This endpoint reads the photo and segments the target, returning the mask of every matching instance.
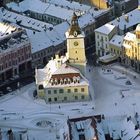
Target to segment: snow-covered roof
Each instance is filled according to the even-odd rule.
[[[18,3],[12,2],[7,4],[8,7],[14,9],[16,11],[21,12],[29,10],[39,12],[43,14],[45,13],[46,14],[51,15],[56,17],[61,18],[65,20],[67,19],[67,20],[71,19],[73,12],[77,12],[75,13],[80,16],[87,13],[90,13],[92,16],[91,20],[95,17],[102,13],[106,11],[108,11],[108,9],[102,10],[95,10],[93,6],[92,7],[87,5],[81,4],[77,3],[79,2],[73,2],[75,1],[70,2],[66,0],[59,1],[59,2],[55,0],[50,0],[46,2],[39,0],[25,0],[21,2],[17,4]],[[66,14],[61,14],[64,13]]]
[[[108,63],[117,59],[117,56],[114,54],[107,54],[109,55],[105,55],[101,57],[99,57],[99,61],[103,62],[104,63]]]
[[[79,137],[80,130],[81,131],[85,132],[84,133],[85,139],[93,139],[91,138],[95,137],[95,131],[93,127],[91,125],[92,120],[90,119],[86,119],[88,120],[80,120],[76,122],[72,123],[71,124],[71,128],[72,128],[70,133],[72,134],[72,138],[75,140],[77,140]]]
[[[82,4],[79,4],[78,2],[63,0],[60,1],[54,0],[45,1],[41,0],[25,0],[21,2],[17,4],[18,3],[12,2],[7,4],[8,7],[14,9],[15,11],[22,12],[29,10],[44,14],[44,13],[50,15],[60,18],[69,20],[74,12],[76,12],[79,16],[84,14],[87,13],[91,13],[92,15],[92,17],[94,17],[98,15],[107,10],[98,10],[98,11],[94,9],[95,7]],[[61,14],[64,13],[66,14]]]
[[[59,24],[55,26],[54,27],[51,31],[47,30],[45,33],[45,31],[39,32],[34,32],[31,30],[27,29],[27,33],[30,39],[30,41],[32,45],[32,53],[34,53],[44,49],[51,46],[55,46],[62,43],[64,40],[65,42],[66,36],[65,38],[65,33],[68,29],[69,28],[69,24],[66,22],[61,23],[63,24]]]
[[[13,26],[7,23],[0,22],[0,39],[5,38],[7,36],[8,36],[14,32],[17,32],[18,31],[16,26]]]
[[[118,29],[124,30],[126,27],[126,29],[132,26],[140,23],[140,8],[138,8],[126,14],[121,16],[122,17],[117,18],[109,23],[113,25],[114,25],[118,27],[120,28]]]
[[[127,32],[125,36],[124,35],[124,40],[133,41],[135,40],[136,36],[136,35],[130,32]]]
[[[52,75],[64,74],[75,73],[79,73],[77,70],[68,65],[64,64],[60,67],[60,68],[55,71]]]
[[[98,120],[100,121],[101,120],[101,116],[99,115],[95,116],[88,116],[77,118],[73,118],[68,120],[69,124],[69,127],[72,128],[68,130],[70,130],[70,139],[78,140],[80,135],[81,133],[85,139],[98,139],[105,140],[105,136],[103,131],[103,127],[101,123],[98,123],[97,119]]]
[[[62,63],[61,61],[64,60],[66,58],[62,57],[59,59],[59,64],[61,62],[62,64],[61,63],[59,67],[57,65],[56,63],[58,63],[56,59],[52,60],[49,61],[49,63],[46,65],[46,67],[44,67],[44,69],[36,69],[36,82],[37,84],[43,84],[44,85],[44,87],[50,88],[50,87],[64,87],[64,86],[81,86],[81,85],[88,85],[88,82],[85,77],[82,76],[79,70],[75,68],[66,64],[66,63]],[[63,74],[72,74],[73,73],[73,74],[77,74],[78,73],[81,76],[79,77],[80,78],[79,80],[81,80],[78,83],[71,82],[69,84],[62,84],[60,83],[60,84],[53,85],[50,83],[50,80],[53,75],[60,75],[61,78],[61,75],[63,75]],[[66,77],[67,78],[67,77]]]
[[[18,47],[20,47],[24,45],[29,44],[29,39],[25,31],[26,30],[24,30],[21,28],[19,26],[7,23],[0,22],[0,53],[3,53],[9,51]]]
[[[79,10],[83,11],[86,11],[90,9],[91,7],[87,5],[81,4],[77,2],[73,1],[61,0],[62,1],[52,0],[47,0],[47,4],[48,3],[60,6],[61,7],[68,9],[72,9],[74,11],[81,11]],[[41,1],[45,2],[42,0],[41,0]]]
[[[115,26],[113,25],[111,25],[107,23],[107,24],[104,25],[96,29],[95,28],[95,32],[102,33],[106,35],[110,34],[115,28]]]
[[[28,10],[38,13],[45,14],[57,17],[65,20],[66,19],[71,19],[71,18],[73,14],[73,10],[64,8],[61,6],[62,7],[58,6],[48,3],[43,3],[42,1],[38,0],[26,0],[22,1],[22,2],[18,4],[18,6],[14,6],[17,4],[13,4],[13,2],[10,6],[10,3],[6,5],[10,8],[12,8],[12,9],[17,11],[20,10],[19,12],[24,12]],[[66,14],[61,14],[64,13]]]
[[[112,36],[114,37],[109,41],[110,44],[120,47],[122,46],[124,36],[116,35]]]
[[[59,44],[66,40],[65,34],[68,29],[69,29],[70,25],[68,22],[64,22],[62,23],[57,25],[52,28],[54,29],[50,30],[52,31],[48,30],[45,32],[37,32],[34,34],[33,35],[33,31],[27,29],[27,33],[30,39],[32,46],[32,53],[34,53],[41,50],[51,46],[54,46]],[[95,21],[91,14],[89,13],[90,14],[86,14],[79,18],[79,24],[81,28],[83,28],[88,25],[94,22]]]
[[[46,30],[52,28],[53,26],[53,25],[48,23],[37,20],[24,15],[19,14],[14,12],[9,11],[5,9],[4,10],[0,9],[1,11],[2,17],[1,15],[2,20],[9,21],[15,23],[19,22],[19,25],[23,26],[23,27],[38,31],[44,31],[46,28]]]

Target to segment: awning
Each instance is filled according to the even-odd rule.
[[[104,64],[109,63],[118,59],[118,58],[119,57],[114,54],[109,54],[101,57],[100,56],[98,61],[102,63],[106,63]]]

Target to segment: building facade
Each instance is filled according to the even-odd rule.
[[[96,48],[96,52],[97,56],[100,56],[98,57],[106,55],[109,53],[109,42],[113,36],[117,33],[117,29],[114,25],[106,24],[105,25],[96,29],[95,32]]]
[[[16,75],[20,76],[20,74],[24,74],[23,73],[31,70],[31,45],[29,41],[29,39],[25,31],[25,30],[22,29],[18,27],[16,27],[7,23],[0,23],[0,31],[1,29],[0,38],[0,82],[2,82],[2,83],[10,78],[15,77]]]
[[[140,13],[140,9],[139,7],[135,9],[130,12],[126,13],[110,22],[109,24],[114,25],[117,27],[117,32],[119,35],[123,35],[128,32],[134,31],[136,28],[137,24],[138,24],[140,23],[140,19],[139,17]]]
[[[67,65],[63,64],[55,72],[51,74],[51,77],[47,84],[43,84],[43,88],[41,85],[41,83],[38,87],[38,96],[41,98],[46,99],[44,100],[48,103],[53,102],[63,102],[80,101],[84,101],[89,99],[89,95],[88,82],[86,82],[86,81],[80,73],[71,67]],[[67,72],[68,71],[70,72]],[[82,81],[84,82],[81,82]]]
[[[140,43],[140,25],[139,23],[136,27],[136,29],[133,33],[131,32],[127,32],[125,36],[122,36],[115,34],[109,42],[109,53],[113,55],[118,58],[119,62],[120,62],[124,65],[128,67],[130,67],[134,69],[135,71],[140,72],[140,55],[139,57],[140,51],[139,45]]]
[[[36,11],[28,10],[24,12],[24,13],[28,15],[32,18],[42,21],[55,25],[59,24],[65,21],[64,19],[51,15],[45,13],[41,13],[40,11],[40,13]]]
[[[136,71],[140,72],[140,55],[139,57],[140,49],[140,24],[138,24],[136,28],[135,34],[133,33],[128,32],[124,38],[123,44],[122,57],[122,63],[127,66],[129,66],[136,70]]]
[[[110,53],[115,55],[119,58],[121,58],[119,60],[121,61],[122,52],[123,44],[122,46],[123,42],[124,36],[116,35],[114,35],[112,39],[109,41],[109,45],[110,51],[109,50]]]

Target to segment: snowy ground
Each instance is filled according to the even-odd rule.
[[[95,97],[95,106],[96,104],[95,113],[98,114],[103,114],[106,116],[111,116],[130,115],[135,116],[133,115],[137,112],[140,113],[140,109],[138,108],[140,103],[139,104],[140,96],[140,86],[139,88],[140,80],[140,75],[128,69],[122,67],[118,65],[111,65],[113,66],[108,66],[104,68],[94,68],[93,74],[94,72],[94,78],[93,78],[95,82],[94,81]],[[127,85],[126,82],[128,79],[131,83],[131,85]],[[107,69],[109,69],[112,71],[108,72],[107,73]],[[135,75],[136,77],[136,78],[134,77]]]
[[[140,75],[121,66],[115,64],[110,66],[98,67],[92,67],[88,66],[87,70],[91,72],[87,72],[87,76],[89,80],[90,84],[94,90],[95,95],[91,89],[91,96],[94,97],[92,101],[86,102],[71,103],[53,104],[46,104],[45,101],[32,98],[32,94],[35,88],[35,84],[33,83],[22,88],[8,95],[6,95],[0,98],[0,121],[1,127],[8,127],[27,128],[31,130],[40,130],[45,131],[46,129],[51,130],[49,129],[54,129],[53,125],[57,125],[57,130],[60,130],[61,127],[65,127],[65,121],[68,117],[72,118],[81,116],[96,115],[103,114],[107,117],[130,115],[133,116],[137,111],[140,115],[140,107],[139,109],[140,101],[140,86],[139,88],[140,80]],[[40,121],[44,121],[44,120],[52,123],[46,127],[39,127],[35,124]],[[128,79],[131,83],[131,85],[127,85],[126,82]],[[60,109],[59,107],[60,104]]]

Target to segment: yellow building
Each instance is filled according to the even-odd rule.
[[[136,71],[140,71],[140,54],[139,56],[140,50],[140,24],[138,25],[137,25],[135,33],[131,33],[129,32],[125,35],[123,43],[123,47],[122,54],[123,52],[122,57],[122,61],[124,65],[125,63],[125,65],[133,67]]]
[[[104,9],[108,8],[108,4],[106,0],[90,0],[91,5],[92,4],[100,9]]]
[[[67,44],[67,52],[69,63],[69,65],[73,66],[77,68],[81,71],[82,74],[85,74],[86,62],[85,50],[84,37],[85,37],[83,32],[81,30],[78,24],[78,18],[75,13],[71,21],[71,24],[70,29],[66,32]]]
[[[62,102],[81,101],[88,100],[89,98],[89,85],[88,80],[84,77],[86,66],[85,46],[84,43],[84,35],[82,31],[80,29],[78,23],[78,18],[75,13],[72,19],[70,29],[66,32],[67,44],[67,51],[66,56],[63,56],[59,57],[59,55],[56,55],[55,59],[50,60],[46,66],[42,69],[36,69],[36,74],[35,78],[36,78],[37,93],[38,97],[45,99],[46,103],[51,102]]]

